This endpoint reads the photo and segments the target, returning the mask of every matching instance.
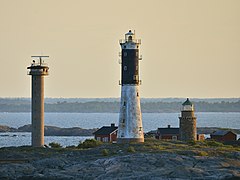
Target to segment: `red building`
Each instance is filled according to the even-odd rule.
[[[111,124],[111,126],[104,126],[95,132],[92,134],[94,134],[94,138],[99,141],[106,142],[116,142],[117,138],[117,133],[118,127],[115,126],[115,124]]]
[[[158,128],[156,134],[156,139],[160,139],[161,141],[161,139],[174,140],[179,140],[179,128],[171,128],[169,124],[167,128]]]
[[[225,142],[230,141],[236,141],[237,139],[237,134],[231,131],[225,130],[218,130],[220,131],[216,131],[211,134],[210,135],[211,139],[213,139],[217,141]]]

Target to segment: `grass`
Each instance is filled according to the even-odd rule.
[[[151,139],[145,139],[145,143],[137,144],[130,144],[131,146],[130,147],[133,147],[136,152],[159,153],[174,153],[189,156],[221,156],[225,157],[228,153],[229,154],[239,151],[240,147],[235,147],[227,145],[225,145],[219,142],[213,141],[196,141],[192,142],[172,141],[166,141]],[[128,148],[126,146],[125,149]],[[129,153],[128,149],[127,150]]]
[[[205,151],[199,151],[198,154],[200,156],[208,156],[208,153]]]
[[[171,141],[166,141],[151,139],[145,139],[144,143],[117,144],[104,143],[91,139],[80,143],[77,147],[73,146],[62,148],[60,144],[54,143],[48,145],[53,148],[36,148],[28,146],[16,147],[0,148],[0,158],[5,158],[12,154],[16,155],[17,157],[28,158],[33,160],[37,158],[43,158],[57,156],[68,153],[76,153],[78,157],[80,153],[82,157],[89,158],[96,158],[104,156],[115,156],[128,154],[135,153],[173,153],[188,156],[201,156],[206,157],[215,156],[231,158],[235,158],[235,153],[240,151],[240,146],[234,147],[236,146],[225,145],[221,143],[213,141],[199,141],[193,142]]]
[[[62,148],[62,146],[58,143],[54,142],[50,142],[52,143],[49,143],[49,146],[52,148]]]
[[[80,142],[78,146],[76,147],[84,149],[92,148],[102,145],[103,143],[94,139],[87,139],[83,142]]]
[[[210,140],[212,141],[208,140],[210,141],[205,141],[206,145],[212,147],[223,147],[224,145],[222,143],[214,141]]]
[[[107,149],[103,149],[102,152],[103,157],[104,156],[108,156],[109,154],[109,150]]]
[[[127,149],[127,152],[133,153],[136,152],[135,148],[133,146],[129,146]]]

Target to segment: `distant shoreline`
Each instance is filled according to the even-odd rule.
[[[45,112],[60,113],[118,113],[120,109],[120,101],[116,98],[85,98],[45,98]],[[192,101],[195,108],[195,112],[240,112],[240,98],[231,98],[199,99],[193,98]],[[141,98],[141,105],[142,113],[176,113],[180,111],[182,104],[185,99],[181,98]],[[30,98],[0,98],[0,112],[31,112],[31,102]]]
[[[54,126],[45,126],[45,136],[93,136],[93,132],[94,132],[99,128],[88,129],[84,129],[79,127],[63,128],[58,127]],[[240,129],[223,128],[215,127],[199,127],[198,126],[197,131],[199,134],[210,134],[215,131],[220,130],[230,130],[236,133],[236,134],[240,134]],[[18,128],[9,127],[9,126],[0,125],[0,133],[9,132],[31,132],[31,125],[25,125]]]
[[[45,126],[44,131],[45,131],[44,134],[46,136],[93,136],[93,131],[94,133],[97,129],[98,128],[88,129],[83,129],[79,127],[65,128],[61,128],[54,126]],[[9,127],[9,126],[0,125],[0,133],[9,132],[31,132],[31,125],[29,124],[27,125],[25,125],[18,128]]]

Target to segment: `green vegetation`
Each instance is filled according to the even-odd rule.
[[[153,139],[148,138],[150,139],[145,139],[145,143],[130,143],[129,145],[119,144],[103,144],[104,148],[108,148],[110,150],[118,153],[119,151],[124,152],[131,153],[135,152],[154,153],[174,153],[182,155],[191,156],[221,156],[225,157],[227,156],[231,157],[231,154],[234,154],[234,152],[238,152],[240,149],[240,147],[235,147],[227,145],[214,141],[194,141],[188,142],[176,141],[164,140],[166,141]]]
[[[224,146],[222,143],[211,140],[207,141],[205,141],[206,145],[209,146],[216,147],[220,147]]]
[[[48,145],[52,148],[36,148],[28,146],[18,147],[14,147],[0,148],[0,153],[3,158],[14,151],[14,156],[19,157],[28,157],[29,154],[34,154],[34,156],[31,156],[30,160],[33,160],[37,157],[47,158],[50,157],[58,157],[64,154],[69,153],[72,158],[72,153],[76,153],[77,155],[84,154],[84,157],[86,160],[98,157],[100,158],[104,156],[115,156],[136,153],[160,153],[175,154],[187,156],[193,156],[214,157],[235,158],[239,158],[240,146],[236,146],[225,145],[221,143],[212,141],[197,141],[192,144],[190,142],[174,141],[164,141],[153,139],[145,139],[144,143],[117,144],[104,143],[97,141],[93,139],[88,139],[83,142],[79,143],[78,147],[72,146],[62,148],[60,144],[53,142]]]
[[[135,148],[133,146],[129,146],[127,150],[127,152],[133,153],[136,152]]]
[[[208,156],[208,153],[205,151],[199,151],[198,154],[200,156]]]
[[[104,156],[108,156],[109,154],[109,150],[105,149],[102,150],[102,155]]]
[[[196,142],[196,141],[191,140],[193,141],[188,141],[188,144],[193,146],[194,145],[198,144]]]
[[[103,143],[94,139],[87,139],[83,142],[80,142],[78,146],[76,147],[84,149],[90,148],[93,148],[101,145]]]
[[[234,147],[230,145],[225,145],[219,142],[213,141],[194,141],[184,142],[180,141],[160,140],[152,139],[148,138],[150,139],[145,139],[144,143],[117,144],[103,143],[94,139],[88,139],[83,142],[80,142],[77,147],[71,146],[64,148],[59,148],[62,146],[59,144],[54,142],[49,144],[53,149],[58,149],[59,154],[61,149],[62,151],[75,150],[80,151],[83,149],[92,149],[95,151],[95,155],[106,156],[129,153],[134,153],[138,152],[143,153],[174,153],[182,155],[191,156],[213,156],[232,157],[234,153],[240,151],[240,147],[238,146]]]
[[[52,148],[62,148],[62,146],[58,143],[54,142],[50,142],[52,143],[49,143],[49,146]]]

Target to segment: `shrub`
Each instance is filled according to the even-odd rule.
[[[66,146],[66,148],[71,149],[73,149],[77,147],[73,145],[69,146]]]
[[[104,156],[108,156],[109,155],[109,151],[107,149],[103,149],[102,152],[103,157]]]
[[[49,143],[49,146],[52,148],[61,148],[62,146],[58,143],[54,142],[50,142],[52,143]]]
[[[127,150],[128,152],[132,153],[136,152],[133,146],[129,146]]]
[[[76,147],[81,148],[85,148],[83,149],[89,148],[93,148],[101,145],[103,143],[94,139],[87,139],[83,142],[80,142],[78,146]]]
[[[208,153],[204,151],[199,151],[198,154],[200,156],[208,156]]]
[[[208,146],[212,146],[217,147],[224,146],[222,143],[214,141],[210,140],[212,141],[206,141],[206,145]]]

